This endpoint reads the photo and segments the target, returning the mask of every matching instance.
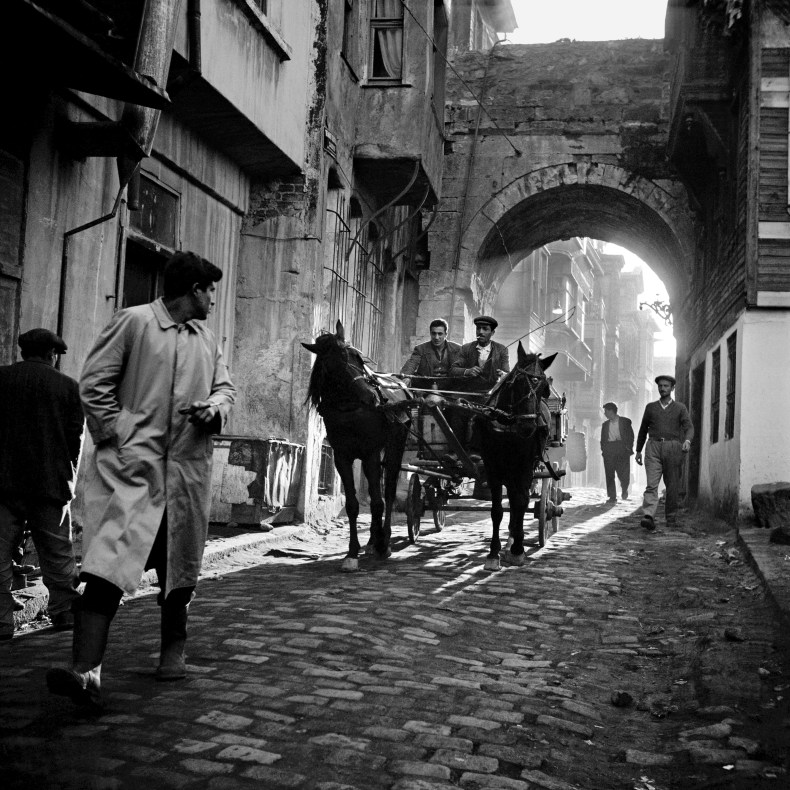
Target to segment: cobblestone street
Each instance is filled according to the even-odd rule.
[[[381,566],[364,557],[358,574],[339,573],[348,531],[339,526],[315,534],[315,542],[242,552],[205,576],[191,609],[187,682],[155,684],[159,612],[151,593],[126,602],[114,622],[102,674],[108,711],[96,719],[79,716],[68,701],[47,695],[43,674],[50,665],[67,660],[72,635],[41,630],[13,639],[0,652],[3,697],[2,734],[3,787],[50,788],[309,788],[313,790],[470,788],[644,790],[788,787],[790,666],[780,630],[756,577],[733,546],[734,533],[718,522],[684,514],[679,531],[646,533],[631,514],[637,502],[606,506],[602,491],[576,490],[557,533],[542,551],[530,530],[527,567],[490,574],[482,569],[490,522],[477,513],[450,514],[442,534],[424,519],[421,540],[409,546],[402,517],[395,523],[392,558]]]

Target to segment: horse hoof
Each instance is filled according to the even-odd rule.
[[[493,558],[489,557],[485,559],[484,570],[489,571],[500,571],[500,561],[498,556]]]
[[[341,571],[345,573],[349,573],[358,571],[359,569],[358,559],[354,558],[346,557],[343,561],[341,567]]]
[[[521,567],[525,565],[526,561],[526,555],[523,553],[519,555],[513,555],[509,550],[504,552],[501,557],[502,564],[505,565],[515,567]]]
[[[386,552],[375,552],[375,559],[379,561],[385,561],[391,556],[392,552],[391,548],[388,547]]]

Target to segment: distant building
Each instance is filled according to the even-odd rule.
[[[602,404],[610,400],[618,403],[619,411],[637,423],[651,395],[654,335],[658,326],[652,313],[639,311],[637,298],[644,289],[641,271],[623,272],[624,256],[602,253],[602,243],[588,239],[575,238],[544,245],[518,263],[500,287],[493,310],[500,324],[496,336],[500,343],[511,344],[511,358],[515,361],[516,342],[520,337],[527,351],[559,354],[548,371],[558,392],[566,394],[570,429],[585,434],[588,459],[586,471],[568,475],[568,482],[573,485],[603,486],[603,469],[598,445],[603,419]]]

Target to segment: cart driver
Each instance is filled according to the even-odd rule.
[[[429,324],[430,340],[416,346],[411,355],[401,368],[400,375],[404,377],[416,376],[425,377],[445,377],[449,375],[450,367],[453,359],[460,350],[461,346],[448,340],[448,324],[443,318],[436,318]]]

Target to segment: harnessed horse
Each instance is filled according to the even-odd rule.
[[[497,417],[475,416],[480,439],[481,455],[486,471],[492,499],[491,509],[492,529],[489,551],[485,564],[487,570],[499,570],[501,545],[498,531],[504,514],[502,505],[503,485],[507,490],[510,506],[509,532],[513,544],[501,554],[502,564],[519,566],[524,564],[524,516],[527,509],[536,461],[542,457],[548,436],[550,415],[543,399],[551,394],[545,371],[555,359],[556,353],[542,360],[539,354],[527,354],[519,342],[517,364],[511,372],[494,387],[485,403]]]
[[[353,476],[353,461],[359,458],[368,484],[371,515],[370,541],[377,559],[385,559],[390,555],[391,517],[399,472],[408,430],[408,419],[402,411],[386,410],[385,403],[401,403],[410,398],[408,391],[395,379],[373,374],[366,366],[360,353],[346,342],[342,323],[337,321],[335,334],[328,333],[320,335],[313,344],[301,344],[317,356],[309,382],[307,399],[323,418],[328,441],[333,450],[335,466],[343,484],[350,530],[349,549],[342,565],[342,571],[357,571],[360,546],[357,531],[357,520],[360,509]],[[384,470],[384,498],[381,491],[382,466]]]

